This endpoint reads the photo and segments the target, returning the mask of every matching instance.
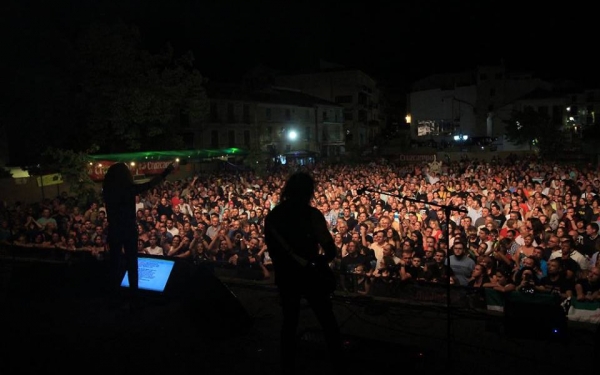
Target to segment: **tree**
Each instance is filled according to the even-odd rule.
[[[98,150],[94,147],[84,152],[78,152],[71,150],[60,149],[52,147],[48,147],[44,153],[44,157],[46,161],[45,168],[51,171],[60,171],[62,177],[65,182],[69,183],[70,191],[76,198],[80,205],[86,206],[93,201],[97,201],[97,194],[96,185],[89,176],[88,169],[89,159],[87,155]]]
[[[2,126],[5,127],[9,146],[9,164],[25,166],[44,164],[46,146],[83,153],[96,144],[99,151],[106,153],[136,151],[141,149],[154,150],[185,148],[183,136],[187,129],[201,124],[208,109],[203,77],[194,67],[194,58],[191,52],[176,57],[172,48],[168,44],[159,52],[151,53],[141,48],[141,35],[136,27],[121,22],[86,24],[84,28],[68,31],[51,28],[42,28],[21,39],[27,42],[27,48],[17,49],[18,56],[5,72],[6,78],[3,92],[6,109],[0,113]]]
[[[163,51],[153,55],[139,48],[140,36],[136,28],[121,23],[114,25],[97,24],[90,28],[78,42],[78,50],[82,59],[81,70],[82,85],[90,110],[88,121],[91,139],[105,152],[133,151],[141,149],[175,149],[185,147],[181,131],[192,124],[202,121],[208,109],[203,77],[193,68],[194,58],[191,51],[176,59],[171,48],[168,44]]]
[[[539,151],[541,156],[551,156],[561,147],[560,124],[553,123],[547,115],[536,111],[531,107],[525,107],[523,111],[513,111],[509,120],[506,125],[505,133],[508,140],[518,145],[528,144],[531,149],[535,148]]]
[[[260,177],[266,177],[268,174],[268,165],[267,160],[268,156],[266,152],[262,152],[261,150],[256,148],[252,148],[243,160],[244,166],[254,171],[255,174]]]

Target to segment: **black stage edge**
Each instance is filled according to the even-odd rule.
[[[131,311],[126,295],[129,289],[121,288],[122,296],[115,298],[108,294],[106,265],[102,262],[90,261],[72,263],[64,262],[46,262],[15,261],[2,263],[2,325],[3,337],[1,350],[3,367],[18,372],[45,372],[49,370],[77,370],[79,365],[84,373],[101,369],[113,372],[120,366],[134,366],[140,370],[153,372],[187,356],[196,349],[201,350],[208,342],[245,335],[253,329],[252,319],[235,295],[214,274],[209,266],[196,266],[184,261],[177,261],[164,293],[141,291],[140,310]]]
[[[2,275],[0,289],[2,338],[0,346],[0,362],[4,373],[37,373],[58,371],[62,374],[80,373],[125,374],[137,373],[212,374],[278,373],[280,313],[276,290],[272,287],[245,288],[230,282],[226,284],[219,279],[210,265],[198,266],[178,260],[164,293],[147,292],[142,294],[142,308],[131,313],[125,298],[116,302],[107,293],[106,280],[108,273],[104,263],[93,260],[70,262],[52,262],[0,259]],[[370,374],[375,367],[391,371],[401,362],[404,369],[431,369],[422,351],[415,347],[345,334],[344,338],[346,354],[352,364],[348,374]],[[299,374],[331,374],[319,327],[312,321],[300,325],[305,329],[299,333]],[[396,360],[379,363],[381,355],[387,351]],[[311,321],[313,313],[307,310],[301,314]]]

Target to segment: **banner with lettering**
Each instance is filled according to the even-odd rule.
[[[392,157],[393,162],[398,163],[411,163],[428,162],[432,162],[436,160],[435,154],[397,154]]]
[[[147,161],[135,163],[134,165],[129,165],[130,170],[134,176],[143,175],[154,175],[162,173],[173,160],[166,160],[164,161]],[[88,165],[88,174],[92,180],[97,181],[103,180],[107,170],[112,165],[116,163],[115,161],[96,161]]]

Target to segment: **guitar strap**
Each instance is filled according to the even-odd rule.
[[[286,252],[289,255],[298,263],[303,267],[304,267],[310,262],[304,258],[296,254],[288,243],[279,233],[275,228],[268,228],[271,233],[280,244]]]
[[[313,262],[312,263],[306,259],[296,254],[292,248],[284,238],[279,233],[276,229],[270,227],[269,231],[279,243],[290,257],[293,259],[304,269],[311,268],[318,273],[311,275],[310,279],[313,290],[323,290],[330,294],[334,292],[337,285],[335,277],[331,268],[328,267],[324,268],[330,271],[325,273],[323,268],[318,267],[319,263]],[[318,285],[314,285],[315,282],[319,283]],[[312,267],[307,267],[309,265]]]

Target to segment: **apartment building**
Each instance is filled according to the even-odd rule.
[[[367,74],[357,69],[338,67],[326,69],[322,62],[321,71],[309,73],[276,76],[275,80],[278,85],[286,87],[292,87],[300,90],[305,93],[343,106],[344,132],[346,146],[359,149],[371,144],[382,131],[386,124],[384,112],[381,108],[382,100],[380,90],[376,81]]]
[[[525,104],[518,101],[537,90],[552,91],[552,85],[534,76],[530,73],[511,72],[503,64],[496,66],[480,66],[473,70],[455,73],[432,75],[414,83],[410,92],[407,96],[407,109],[410,120],[411,136],[412,140],[429,140],[449,143],[462,142],[474,137],[494,139],[499,138],[502,143],[505,132],[505,124],[513,110]],[[550,106],[556,106],[556,97],[547,98]],[[530,95],[529,100],[534,100]]]
[[[323,158],[343,154],[345,143],[343,131],[343,106],[296,90],[282,87],[267,87],[258,91],[247,92],[238,87],[217,86],[208,88],[209,110],[208,118],[194,136],[196,148],[218,149],[229,147],[236,147],[251,151],[263,152],[270,157],[283,162],[290,158],[310,158],[319,157]]]

